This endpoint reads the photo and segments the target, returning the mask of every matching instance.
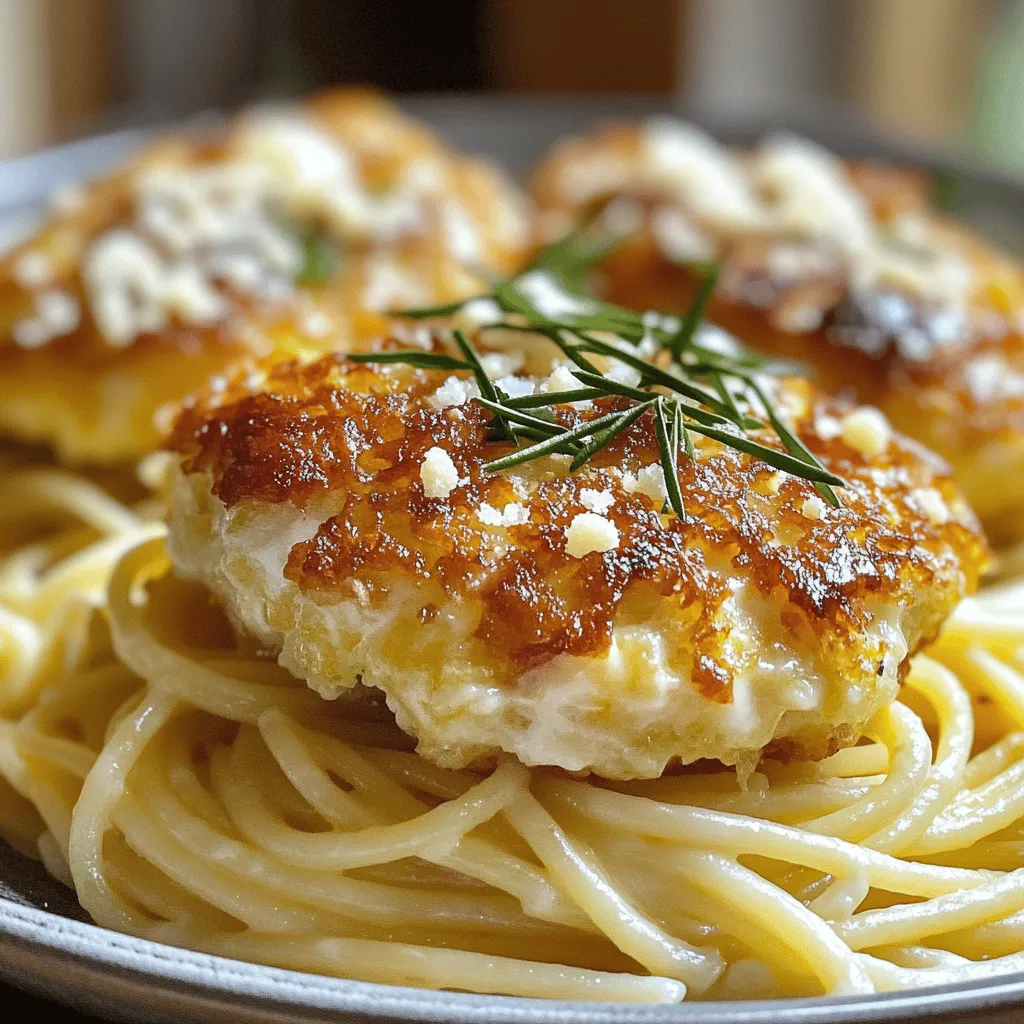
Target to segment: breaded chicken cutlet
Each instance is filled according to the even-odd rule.
[[[113,175],[60,199],[43,228],[0,262],[0,434],[49,443],[65,461],[112,463],[138,457],[159,444],[155,413],[242,360],[274,354],[305,357],[344,348],[382,331],[391,308],[455,299],[478,288],[478,267],[507,273],[519,258],[526,222],[521,196],[491,167],[448,151],[432,133],[374,94],[348,89],[297,106],[245,111],[210,139],[173,136],[157,141]]]
[[[721,267],[708,316],[760,351],[800,359],[814,367],[820,387],[835,394],[846,390],[881,409],[897,428],[929,445],[952,464],[957,480],[996,543],[1024,538],[1024,276],[1019,265],[934,211],[923,176],[883,166],[842,162],[812,143],[789,137],[770,138],[749,153],[730,150],[691,126],[666,118],[638,126],[613,127],[557,145],[534,175],[532,193],[547,231],[556,233],[603,208],[608,221],[638,233],[602,267],[606,297],[637,309],[685,309],[699,289],[709,260]]]
[[[331,355],[306,366],[278,365],[259,383],[240,379],[184,408],[171,435],[170,552],[177,574],[208,586],[241,630],[278,655],[281,664],[328,698],[360,684],[379,689],[424,758],[457,767],[505,750],[523,761],[622,779],[656,777],[671,763],[711,758],[750,769],[763,751],[820,756],[857,740],[874,713],[895,698],[908,657],[937,632],[948,613],[975,585],[986,551],[977,523],[940,460],[889,429],[877,416],[824,397],[800,380],[773,383],[774,409],[830,472],[843,477],[842,508],[831,507],[809,483],[715,439],[694,437],[693,460],[678,461],[684,516],[671,512],[653,411],[647,410],[574,473],[567,454],[556,452],[496,473],[485,464],[510,452],[468,372],[351,362]],[[562,393],[575,382],[553,346],[525,346],[527,362],[507,351],[480,357],[504,396]],[[556,422],[569,429],[623,407],[624,397],[613,395],[550,408]],[[778,437],[763,428],[750,436],[779,449]],[[442,330],[434,335],[433,354],[447,351]],[[619,381],[614,357],[597,363]]]

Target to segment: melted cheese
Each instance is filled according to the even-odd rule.
[[[225,597],[234,621],[269,648],[280,650],[280,662],[329,699],[350,687],[357,662],[375,684],[383,686],[401,727],[419,738],[419,753],[442,764],[464,764],[500,749],[510,750],[526,764],[557,764],[568,770],[591,770],[595,764],[611,778],[656,777],[673,756],[686,762],[707,755],[750,768],[773,737],[800,737],[830,720],[855,731],[898,689],[897,670],[908,650],[901,610],[884,605],[871,608],[870,623],[861,638],[865,661],[882,668],[855,679],[832,680],[812,646],[793,646],[780,631],[777,610],[750,580],[730,572],[729,596],[715,624],[730,627],[729,645],[738,659],[745,651],[747,667],[734,681],[729,702],[708,701],[693,684],[660,620],[618,625],[600,658],[563,654],[522,674],[515,686],[497,686],[484,665],[466,659],[467,643],[478,621],[472,602],[447,601],[439,605],[430,625],[437,639],[410,638],[409,623],[417,620],[422,597],[396,577],[384,601],[372,602],[357,588],[349,598],[317,604],[283,575],[291,546],[316,534],[317,525],[336,510],[331,504],[303,511],[288,502],[278,506],[228,510],[208,492],[208,482],[196,475],[172,490],[170,551],[177,569],[185,578],[200,580]],[[506,506],[502,520],[518,515]]]
[[[713,235],[730,236],[746,233],[769,233],[805,240],[841,256],[846,262],[852,287],[856,291],[891,288],[952,307],[965,306],[974,283],[968,260],[945,244],[921,218],[899,217],[890,225],[879,225],[835,156],[813,142],[789,136],[771,137],[746,158],[690,125],[663,117],[648,121],[641,138],[639,174],[619,183],[618,191],[637,185],[659,189],[675,197],[677,208],[661,207],[652,218],[652,228],[662,253],[671,260],[685,263],[714,254]]]
[[[81,260],[86,299],[102,337],[113,347],[129,346],[139,335],[164,329],[175,319],[186,325],[205,326],[227,318],[232,309],[228,292],[275,303],[292,300],[304,257],[293,224],[312,222],[325,227],[340,239],[388,243],[438,227],[449,252],[461,263],[480,262],[485,252],[480,226],[456,198],[449,162],[438,152],[408,160],[383,192],[366,181],[356,153],[299,111],[279,109],[246,116],[228,139],[226,156],[215,162],[191,167],[151,166],[132,183],[132,218],[95,239]],[[382,253],[368,267],[365,302],[372,311],[423,299],[423,286],[405,279]],[[19,323],[12,334],[25,348],[40,345],[77,327],[78,316],[48,317],[38,314]],[[52,271],[37,254],[29,250],[14,267],[16,281],[28,289],[45,286]],[[503,209],[502,231],[521,230],[521,221]]]

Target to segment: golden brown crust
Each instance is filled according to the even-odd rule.
[[[344,496],[341,511],[327,520],[311,540],[293,547],[286,572],[303,590],[344,593],[357,579],[362,588],[389,587],[395,571],[438,582],[446,595],[483,601],[480,636],[518,670],[564,653],[593,654],[606,650],[614,623],[657,598],[672,598],[688,631],[704,621],[707,632],[696,631],[693,682],[709,700],[729,700],[729,676],[722,671],[721,634],[710,624],[727,591],[723,566],[752,579],[764,597],[791,609],[781,615],[786,628],[798,633],[808,621],[840,643],[854,643],[857,630],[870,620],[869,604],[912,604],[916,590],[928,590],[940,622],[966,586],[973,589],[986,551],[976,524],[940,461],[897,437],[880,456],[868,458],[839,439],[823,440],[814,429],[819,417],[841,411],[802,382],[787,381],[779,395],[802,439],[827,467],[847,479],[842,508],[811,520],[804,508],[814,489],[797,478],[777,478],[764,463],[712,442],[679,475],[687,518],[663,517],[651,499],[626,489],[620,469],[633,474],[659,457],[652,421],[645,417],[571,477],[556,469],[522,486],[508,475],[484,473],[483,464],[508,450],[487,437],[487,413],[477,402],[438,411],[426,401],[446,375],[430,371],[386,372],[327,356],[310,366],[280,365],[254,394],[241,381],[183,411],[168,443],[183,456],[184,472],[209,472],[214,492],[228,508],[247,502],[292,503],[302,508],[331,494]],[[617,550],[574,558],[566,552],[566,526],[588,507],[581,498],[584,487],[607,492],[612,500],[607,516],[619,531]],[[449,452],[461,480],[448,499],[426,498],[419,475],[424,455],[437,445]],[[529,522],[507,528],[504,550],[496,554],[478,515],[482,501],[497,509],[519,501],[529,512]],[[923,487],[937,490],[953,513],[947,522],[935,522],[922,512],[916,495]],[[612,398],[583,411],[558,406],[558,419],[567,424],[607,412],[620,400]],[[778,445],[767,431],[759,440]]]

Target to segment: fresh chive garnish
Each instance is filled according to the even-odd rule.
[[[548,407],[552,405],[569,404],[582,401],[586,401],[607,396],[607,392],[601,388],[586,387],[567,391],[539,393],[509,400],[508,404],[517,409]]]
[[[665,479],[668,504],[681,520],[685,517],[683,502],[678,477],[678,446],[673,444],[669,432],[664,410],[664,399],[658,399],[655,410],[655,424],[660,452],[660,459]]]
[[[347,361],[365,364],[401,364],[421,369],[444,370],[472,370],[472,364],[443,353],[426,352],[416,349],[359,354],[350,354],[345,357]]]
[[[692,342],[698,326],[703,318],[707,306],[716,285],[719,271],[718,264],[713,264],[705,277],[697,297],[683,318],[678,331],[668,340],[668,347],[675,361],[680,361],[684,351]]]
[[[571,445],[583,438],[595,434],[616,422],[623,415],[620,411],[589,421],[585,421],[572,428],[567,428],[554,424],[546,424],[550,428],[558,427],[558,432],[549,438],[528,448],[487,464],[484,468],[490,472],[497,472],[535,459],[559,450],[560,446]],[[490,407],[488,401],[480,400],[485,406]],[[518,411],[514,410],[514,415],[523,416]]]
[[[751,376],[748,380],[748,384],[758,397],[765,409],[772,427],[789,453],[810,468],[824,471],[820,462],[790,430],[778,416],[773,406],[756,380]],[[840,500],[832,486],[845,486],[845,480],[830,474],[831,479],[824,479],[812,476],[809,471],[802,473],[793,473],[816,481],[816,490],[834,507],[841,507]]]
[[[590,440],[580,448],[570,465],[570,472],[574,472],[588,461],[598,451],[609,444],[614,438],[626,430],[649,409],[658,402],[653,398],[648,401],[637,405],[626,411],[619,413],[616,419],[591,436]]]
[[[397,315],[421,319],[450,316],[477,299],[491,300],[506,316],[502,322],[481,326],[481,333],[497,328],[539,334],[549,339],[573,365],[580,387],[510,399],[488,378],[479,356],[463,330],[451,332],[462,357],[417,350],[349,356],[354,362],[402,363],[425,369],[469,371],[479,387],[481,404],[493,414],[490,437],[497,442],[516,445],[517,450],[485,464],[486,472],[499,472],[553,454],[571,455],[570,472],[578,469],[651,410],[670,509],[681,519],[685,514],[679,482],[679,453],[692,462],[696,458],[692,434],[700,434],[812,483],[833,506],[841,504],[833,488],[846,485],[842,479],[827,470],[780,418],[760,381],[778,365],[737,346],[737,353],[724,353],[701,341],[698,330],[717,280],[717,267],[711,267],[692,306],[681,319],[645,316],[581,293],[587,271],[617,243],[587,226],[544,251],[527,270],[507,281],[491,282],[490,291],[465,300],[427,308],[400,311]],[[553,407],[612,397],[629,400],[629,406],[570,427],[555,420]],[[603,372],[588,355],[632,368],[638,379],[634,386]],[[771,428],[785,451],[748,435]],[[754,395],[764,408],[768,424],[750,414]]]

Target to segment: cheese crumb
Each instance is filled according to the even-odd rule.
[[[427,400],[429,405],[438,411],[449,408],[462,405],[474,398],[479,397],[479,389],[475,381],[469,380],[463,380],[451,375]]]
[[[640,470],[638,474],[624,474],[622,482],[625,490],[629,493],[639,493],[643,494],[660,504],[667,500],[668,495],[664,471],[660,463],[653,463]]]
[[[806,498],[801,507],[801,514],[808,519],[816,521],[824,518],[827,506],[821,498],[816,495]]]
[[[520,293],[526,296],[542,315],[553,320],[559,320],[566,316],[586,315],[595,312],[595,306],[591,301],[566,292],[549,273],[539,270],[528,271],[517,279],[517,288]]]
[[[843,419],[841,436],[843,441],[866,457],[881,455],[887,448],[892,436],[892,431],[887,419],[881,411],[869,406],[857,408]]]
[[[911,492],[911,496],[919,509],[933,525],[942,525],[948,522],[950,518],[950,510],[941,493],[936,488],[916,488]]]
[[[367,265],[365,275],[365,284],[361,297],[362,304],[371,311],[384,313],[392,308],[411,307],[424,302],[426,298],[420,280],[398,265],[394,260],[382,255],[377,255],[370,258]]]
[[[609,491],[590,488],[583,488],[580,493],[581,503],[590,511],[603,515],[608,512],[615,502],[615,496]]]
[[[827,415],[822,415],[817,417],[815,424],[815,431],[819,438],[826,441],[833,440],[839,437],[843,432],[843,425],[837,418]]]
[[[716,253],[715,243],[696,227],[691,218],[678,208],[662,206],[655,210],[651,217],[651,230],[659,250],[666,259],[677,264],[685,265],[712,260]]]
[[[545,393],[554,393],[577,390],[581,389],[584,385],[575,377],[567,364],[562,364],[555,367],[548,378],[541,386],[541,391]],[[591,408],[593,403],[587,400],[570,403],[572,409],[583,410]]]
[[[478,508],[476,514],[478,519],[483,525],[490,526],[498,526],[502,525],[502,513],[493,506],[486,502],[482,502]]]
[[[480,356],[481,365],[489,379],[494,380],[512,375],[522,367],[525,361],[525,352],[518,351],[486,353]]]
[[[32,289],[47,286],[53,279],[53,268],[47,256],[38,250],[28,250],[18,257],[12,268],[12,275],[16,284],[25,289]]]
[[[477,517],[483,525],[508,527],[523,525],[530,520],[530,511],[520,503],[507,503],[501,512],[489,503],[482,502],[477,511]]]
[[[481,327],[489,326],[501,322],[504,318],[504,313],[494,300],[486,298],[478,298],[468,302],[452,316],[452,326],[462,330],[471,335],[476,333]]]
[[[609,379],[616,382],[624,384],[630,387],[635,387],[639,385],[642,379],[640,372],[633,367],[623,363],[615,362],[608,370],[605,375]]]
[[[535,391],[535,386],[534,382],[525,377],[506,376],[495,381],[496,387],[509,397],[513,399],[533,395]]]
[[[784,332],[794,334],[808,333],[817,330],[823,322],[823,314],[821,310],[810,304],[796,304],[794,305],[784,305],[776,311],[773,317],[774,324]]]
[[[49,290],[35,296],[35,316],[18,321],[13,326],[11,331],[12,337],[16,344],[23,348],[35,348],[46,344],[55,338],[70,334],[79,326],[81,318],[81,309],[77,299],[69,293],[57,290]]]
[[[420,478],[423,485],[425,495],[430,498],[447,498],[459,482],[458,472],[448,452],[436,445],[427,451],[420,468]]]
[[[592,512],[577,514],[565,530],[566,544],[565,550],[568,555],[575,558],[581,558],[588,554],[596,552],[601,553],[617,549],[619,542],[619,532],[614,523],[602,516]]]
[[[401,324],[395,324],[391,329],[392,333],[396,339],[403,342],[411,347],[416,347],[428,352],[432,350],[433,344],[433,336],[430,329],[424,326],[412,326]]]
[[[302,316],[299,326],[303,333],[310,338],[317,339],[325,337],[331,332],[332,326],[331,320],[325,313],[318,311],[311,311]]]
[[[973,400],[980,404],[1024,395],[1024,373],[1017,370],[1001,355],[975,358],[964,367],[964,376]]]
[[[615,236],[623,236],[633,234],[642,228],[644,220],[644,210],[640,204],[623,196],[614,199],[605,206],[601,214],[601,219],[605,227]]]
[[[507,526],[514,526],[525,525],[530,519],[530,510],[520,503],[507,503],[504,508],[503,513],[503,524]]]

